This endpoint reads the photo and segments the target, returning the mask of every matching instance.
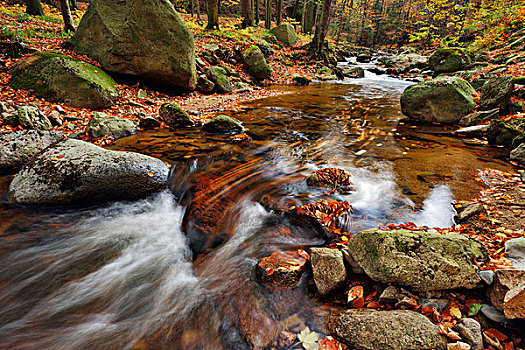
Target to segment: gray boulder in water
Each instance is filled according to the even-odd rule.
[[[479,275],[479,270],[474,261],[475,259],[481,265],[489,259],[483,246],[478,242],[470,237],[459,235],[443,235],[432,233],[403,230],[391,231],[372,230],[359,232],[348,244],[348,253],[355,263],[373,280],[383,283],[393,283],[411,288],[418,291],[443,290],[461,288],[473,289],[481,286],[481,279]]]
[[[109,72],[135,77],[143,81],[194,90],[196,85],[196,69],[193,37],[183,21],[176,12],[172,4],[166,0],[94,0],[90,4],[79,25],[75,34],[66,44],[76,52],[84,54],[100,63],[103,68]]]
[[[166,164],[157,159],[137,153],[106,150],[100,147],[78,140],[68,140],[48,149],[37,156],[17,173],[10,185],[8,191],[8,197],[13,203],[23,205],[54,204],[81,203],[101,202],[115,200],[135,200],[166,188],[169,170]]]

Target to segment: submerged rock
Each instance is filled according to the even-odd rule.
[[[326,295],[332,292],[341,286],[346,281],[347,273],[344,264],[344,260],[342,252],[336,249],[328,248],[311,248],[310,251],[311,261],[314,281],[320,295]]]
[[[237,134],[243,132],[244,128],[239,120],[225,115],[218,115],[211,120],[204,124],[202,128],[203,130],[211,133],[222,134]]]
[[[74,36],[68,40],[67,45],[80,54],[84,54],[101,64],[103,68],[109,72],[135,77],[143,81],[178,87],[183,89],[194,90],[196,85],[196,70],[193,38],[185,24],[179,16],[170,2],[166,0],[93,0],[90,4],[80,23]]]
[[[261,259],[256,267],[256,275],[260,283],[272,287],[290,288],[296,286],[299,282],[306,268],[307,260],[304,255],[297,251],[287,251],[283,252],[279,251]]]
[[[114,116],[110,116],[99,112],[95,112],[92,117],[87,127],[87,132],[90,139],[100,138],[106,136],[110,136],[116,139],[132,135],[138,133],[138,126],[131,120]]]
[[[348,251],[353,260],[361,267],[370,278],[381,283],[395,283],[399,285],[410,287],[414,290],[420,291],[443,290],[461,288],[471,289],[479,287],[481,283],[477,266],[473,261],[483,264],[488,259],[487,254],[483,246],[472,238],[459,235],[443,235],[432,233],[405,230],[391,231],[371,230],[359,232],[348,244]]]
[[[401,97],[401,105],[403,114],[413,119],[427,122],[456,123],[465,115],[474,110],[475,104],[473,96],[475,91],[466,80],[456,77],[449,77],[445,76],[419,83],[409,87],[404,91]]]
[[[354,67],[356,68],[352,68],[346,69],[342,72],[344,76],[344,77],[353,78],[364,78],[365,76],[365,72],[363,68],[359,67]]]
[[[83,204],[116,200],[135,200],[166,188],[169,170],[166,164],[157,159],[137,153],[106,150],[97,146],[78,140],[68,140],[50,148],[38,155],[17,174],[11,183],[8,190],[8,196],[12,203],[23,205],[58,204],[79,203]]]
[[[114,80],[101,69],[85,62],[52,52],[40,52],[20,61],[12,70],[11,86],[16,89],[32,90],[36,96],[44,98],[50,102],[60,102],[75,107],[95,109],[100,109],[112,106],[116,101],[118,94]],[[99,47],[102,45],[89,43],[94,47]]]
[[[171,128],[186,127],[190,127],[195,126],[195,123],[189,114],[183,110],[177,105],[173,103],[166,103],[161,106],[159,112],[159,117],[167,126]]]
[[[438,333],[438,327],[422,314],[407,310],[379,311],[364,309],[359,310],[349,310],[330,316],[326,329],[338,339],[353,349],[362,350],[418,350],[445,349],[447,342],[445,337]]]
[[[25,131],[19,131],[0,134],[0,173],[14,173],[37,154],[51,146],[66,139],[65,135],[60,132],[54,131],[23,130]]]

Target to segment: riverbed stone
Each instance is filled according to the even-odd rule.
[[[393,68],[399,71],[407,71],[413,68],[425,68],[428,64],[428,57],[426,56],[420,55],[416,53],[402,53],[402,54],[389,57],[383,60],[385,67],[389,68]]]
[[[459,333],[462,338],[462,340],[469,344],[472,350],[483,350],[483,340],[481,326],[479,322],[472,318],[460,318],[457,322],[453,329]]]
[[[307,260],[304,255],[297,251],[279,251],[273,253],[270,255],[261,259],[256,266],[256,275],[259,282],[267,286],[282,288],[293,288],[298,284],[306,268]]]
[[[525,270],[507,269],[509,270],[496,270],[495,273],[494,283],[489,293],[491,302],[498,310],[502,311],[507,319],[525,319]]]
[[[517,147],[521,144],[525,142],[525,118],[517,118],[506,121],[497,119],[492,121],[488,130],[487,131],[487,139],[489,144],[496,145],[502,145],[509,148],[513,149]]]
[[[514,85],[512,77],[497,77],[491,78],[485,82],[481,89],[480,109],[485,110],[499,108],[503,110],[507,109],[511,97],[514,90]]]
[[[401,105],[403,114],[412,119],[428,122],[453,123],[457,123],[462,117],[474,110],[475,104],[473,96],[476,92],[468,82],[458,77],[450,77],[445,76],[415,84],[407,88],[403,93],[401,97]]]
[[[169,128],[190,127],[195,126],[195,122],[188,113],[183,110],[177,105],[173,103],[166,103],[161,106],[159,110],[159,117]]]
[[[511,151],[510,156],[510,160],[516,162],[521,165],[525,165],[525,143],[523,143]]]
[[[353,67],[355,68],[351,68],[343,70],[343,73],[342,71],[344,77],[353,78],[364,78],[365,76],[365,72],[363,68],[359,67]]]
[[[295,45],[297,41],[297,38],[294,27],[289,23],[284,23],[272,28],[270,32],[281,42],[286,46],[289,47]]]
[[[227,93],[233,90],[227,71],[222,67],[218,66],[214,66],[206,69],[206,75],[208,79],[214,83],[217,90],[222,93]]]
[[[433,71],[437,75],[443,73],[451,73],[463,70],[469,66],[472,62],[472,60],[466,49],[461,48],[457,47],[448,47],[446,48],[440,48],[435,51],[429,58],[428,63],[428,68]]]
[[[196,85],[196,71],[194,43],[193,37],[184,23],[168,0],[92,0],[73,37],[67,41],[67,45],[78,53],[83,54],[100,63],[106,71],[136,78],[142,81],[190,90],[194,90]]]
[[[349,241],[347,248],[354,261],[361,267],[370,278],[381,283],[392,283],[409,287],[417,291],[443,290],[461,288],[471,289],[480,287],[481,279],[478,274],[479,270],[474,260],[481,264],[487,261],[488,256],[483,246],[475,240],[469,237],[461,235],[443,235],[432,233],[403,230],[392,231],[370,230],[360,232]]]
[[[118,94],[115,81],[101,69],[85,62],[67,56],[52,52],[39,52],[20,61],[12,70],[11,86],[16,89],[30,90],[37,96],[45,99],[50,102],[60,102],[74,107],[94,109],[100,109],[112,106],[116,101]],[[98,47],[102,45],[94,45],[90,45]]]
[[[258,80],[270,79],[271,75],[271,71],[261,50],[257,46],[253,45],[252,46],[244,50],[241,54],[246,71],[253,77]]]
[[[495,119],[499,117],[500,108],[491,109],[486,111],[482,111],[474,112],[463,117],[461,119],[459,122],[460,126],[468,127],[483,123],[483,122]]]
[[[215,84],[210,80],[204,77],[199,77],[197,83],[197,90],[202,93],[204,94],[208,94],[212,93],[215,87]]]
[[[310,84],[310,79],[297,73],[294,73],[292,76],[292,80],[295,84],[303,86],[306,86]]]
[[[203,130],[211,133],[222,134],[236,134],[244,132],[244,128],[239,120],[225,115],[218,115],[211,120],[204,124],[202,128]]]
[[[525,238],[515,238],[509,240],[505,242],[505,251],[507,254],[507,258],[513,263],[513,267],[517,269],[525,269]]]
[[[134,200],[145,197],[166,188],[169,170],[168,166],[160,160],[137,153],[106,150],[92,144],[78,140],[69,139],[50,148],[38,155],[18,172],[11,183],[8,190],[8,197],[12,203],[21,205],[64,204],[74,203],[85,204],[95,202],[103,202],[117,200]]]
[[[454,217],[456,223],[463,223],[467,221],[469,219],[482,213],[485,213],[486,211],[482,203],[473,203],[473,204],[469,204],[464,207],[460,210],[458,210],[458,212]]]
[[[417,350],[446,349],[446,340],[444,336],[438,333],[438,327],[422,314],[408,310],[377,311],[366,309],[348,310],[330,315],[327,324],[328,332],[351,348],[358,350]]]
[[[50,130],[52,127],[51,121],[37,108],[32,106],[23,106],[18,108],[18,122],[24,129],[45,130]]]
[[[344,260],[342,252],[336,249],[328,248],[311,248],[310,251],[311,261],[314,281],[320,295],[327,295],[343,285],[344,281],[346,280],[347,274],[344,264]]]
[[[96,112],[92,115],[87,127],[88,138],[93,139],[109,136],[117,139],[135,134],[138,132],[138,126],[132,121],[128,119],[114,116],[110,116],[104,113]]]
[[[60,132],[54,131],[23,130],[19,131],[0,134],[0,173],[14,173],[26,163],[32,159],[32,157],[49,147],[66,139],[66,136]]]

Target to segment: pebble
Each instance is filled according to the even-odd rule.
[[[480,271],[479,274],[480,277],[485,284],[489,286],[493,284],[494,278],[494,272],[490,270],[483,270],[485,271]]]
[[[494,306],[486,304],[482,304],[481,313],[490,320],[499,323],[507,323],[512,321],[508,319],[507,319],[501,311],[497,310]]]

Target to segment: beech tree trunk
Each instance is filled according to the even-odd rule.
[[[253,17],[252,4],[252,0],[241,0],[240,5],[241,3],[241,14],[243,17],[242,28],[251,27],[253,26]]]
[[[282,0],[277,0],[277,13],[276,24],[277,26],[281,24],[282,20]]]
[[[218,14],[218,8],[219,4],[218,0],[207,0],[207,9],[208,23],[206,29],[212,30],[215,29],[219,29]]]
[[[271,24],[272,6],[272,0],[265,0],[265,28],[269,30],[270,28],[271,30]]]
[[[254,9],[254,17],[255,25],[258,26],[259,26],[260,18],[260,0],[252,0],[254,5],[253,7]]]
[[[320,23],[316,27],[314,37],[310,45],[310,52],[312,57],[317,58],[323,58],[324,43],[329,22],[330,18],[330,13],[332,0],[324,0],[321,18]]]
[[[77,0],[71,0],[70,7],[73,10],[77,10],[78,8]]]
[[[44,14],[42,6],[40,0],[26,0],[26,13],[30,15],[39,16],[43,16]]]
[[[73,32],[76,30],[74,26],[73,21],[71,14],[69,2],[69,0],[60,0],[60,7],[64,23],[64,31],[69,31]]]

